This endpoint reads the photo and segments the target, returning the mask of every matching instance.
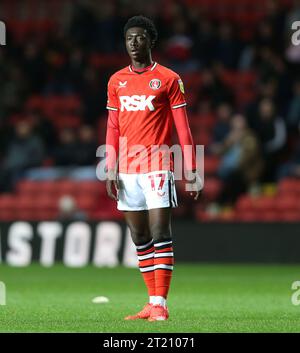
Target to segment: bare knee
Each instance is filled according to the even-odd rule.
[[[155,243],[156,242],[161,241],[161,242],[165,241],[170,240],[171,236],[171,230],[169,226],[167,227],[162,226],[158,224],[154,224],[156,225],[152,225],[150,231],[151,231],[151,235]]]
[[[149,232],[145,231],[143,231],[136,229],[130,229],[131,233],[132,240],[136,246],[143,245],[150,241],[151,240],[151,236],[150,236]]]

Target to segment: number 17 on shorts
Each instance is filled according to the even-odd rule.
[[[169,207],[177,207],[177,200],[175,184],[173,173],[168,171],[160,171],[158,172],[153,172],[146,175],[148,180],[147,181],[147,185],[144,184],[144,193],[147,201],[148,209],[154,208]],[[144,178],[143,182],[146,183],[146,181]]]
[[[120,184],[120,189],[118,207],[119,210],[147,210],[156,208],[177,207],[177,200],[175,184],[173,172],[169,171],[158,171],[142,174],[119,174]]]

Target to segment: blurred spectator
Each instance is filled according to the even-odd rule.
[[[198,62],[192,58],[192,53],[193,41],[191,37],[188,33],[188,24],[182,16],[175,21],[173,29],[173,34],[167,42],[166,50],[166,54],[171,63],[171,67],[176,71],[184,73],[191,71],[195,71],[198,67]]]
[[[70,83],[71,83],[73,88],[76,93],[80,93],[83,80],[83,77],[84,69],[87,65],[86,58],[82,49],[78,47],[73,47],[75,48],[71,48],[71,52],[69,54],[68,60],[68,64],[66,70],[66,74],[69,78]]]
[[[261,101],[266,98],[273,100],[271,101],[276,101],[278,96],[277,92],[278,84],[276,78],[271,78],[265,81],[261,81],[257,83],[257,94],[256,98],[249,103],[245,108],[246,116],[247,114],[248,123],[250,128],[256,128],[256,121],[255,117],[258,115],[259,106]]]
[[[223,143],[228,134],[230,130],[230,121],[232,113],[232,107],[230,104],[226,103],[221,103],[216,109],[216,113],[217,121],[214,127],[213,132],[213,145],[210,147],[213,151],[215,143],[216,144]]]
[[[289,128],[292,129],[298,128],[300,125],[300,80],[294,83],[293,88],[293,97],[290,102],[288,109],[287,118],[287,123]]]
[[[38,44],[33,41],[29,41],[31,42],[26,43],[24,48],[24,52],[22,60],[23,70],[26,74],[30,87],[32,93],[38,93],[42,88],[45,81],[46,69],[46,65],[44,56],[42,51]]]
[[[61,130],[59,134],[59,140],[57,145],[54,149],[53,155],[55,166],[73,166],[77,164],[78,156],[77,158],[78,145],[74,131],[66,128]]]
[[[230,103],[232,100],[232,92],[224,84],[220,78],[219,78],[217,73],[212,69],[206,69],[202,71],[202,77],[200,89],[199,94],[198,92],[199,101],[209,101],[214,107],[221,103],[225,101]]]
[[[274,28],[270,22],[266,21],[263,21],[259,23],[255,37],[255,41],[256,45],[260,48],[267,47],[270,49],[275,50],[279,49],[278,46],[280,43],[274,34]]]
[[[62,178],[95,179],[95,153],[99,118],[106,115],[106,93],[108,77],[129,62],[124,49],[123,26],[129,17],[140,12],[153,18],[158,28],[159,40],[153,52],[153,59],[179,72],[186,86],[186,96],[189,110],[196,114],[217,116],[216,125],[211,126],[209,121],[203,133],[212,144],[207,146],[207,151],[222,156],[222,171],[228,171],[227,194],[236,175],[238,190],[246,190],[249,183],[237,167],[244,140],[262,146],[266,169],[263,181],[274,180],[275,176],[297,175],[294,166],[298,166],[298,147],[294,148],[295,129],[300,123],[300,90],[299,86],[300,62],[300,46],[291,45],[291,23],[300,19],[300,0],[289,1],[269,0],[262,4],[238,2],[230,1],[225,7],[222,1],[208,2],[203,6],[197,2],[167,1],[164,7],[159,0],[140,2],[134,0],[120,1],[59,1],[56,7],[45,1],[37,11],[33,6],[30,18],[26,18],[27,0],[22,5],[6,6],[2,21],[14,20],[15,24],[8,33],[7,46],[0,50],[0,159],[1,167],[0,178],[2,190],[12,189],[16,179],[25,173],[36,179]],[[248,117],[248,124],[257,136],[247,128],[239,128],[246,135],[235,143],[229,143],[237,129],[232,126],[231,115],[237,108]],[[13,131],[19,129],[13,126],[19,115],[27,117],[31,125],[28,139],[14,136]],[[39,149],[41,156],[39,160],[30,159],[38,168],[18,162],[31,147],[42,143],[46,145]],[[40,21],[40,9],[50,26],[37,30],[33,29]],[[83,126],[78,128],[78,135],[71,129],[73,115],[77,115]],[[76,94],[83,109],[72,108],[72,97],[68,100],[70,94]],[[35,106],[28,111],[27,99],[38,95]],[[18,156],[13,159],[19,167],[5,168],[14,153]],[[52,102],[62,101],[62,107],[51,106]],[[60,117],[66,129],[60,130]],[[48,163],[49,157],[53,157],[54,166]],[[18,13],[23,16],[18,26]],[[241,21],[236,14],[241,14],[245,20]],[[259,169],[254,162],[250,162],[254,169]],[[286,162],[281,168],[282,156]],[[235,168],[230,170],[230,160]],[[66,107],[62,98],[66,97]],[[261,164],[261,156],[256,164]],[[17,145],[21,152],[16,153]]]
[[[228,23],[221,23],[216,41],[214,53],[216,59],[222,63],[226,68],[232,69],[236,68],[239,60],[239,56],[241,51],[241,44],[233,29],[232,24]]]
[[[277,84],[277,97],[279,98],[277,104],[278,109],[282,112],[284,112],[291,95],[291,81],[286,65],[281,57],[269,48],[265,46],[259,52],[259,56],[260,58],[257,66],[260,76],[260,80],[264,82],[271,80],[276,80]]]
[[[2,163],[0,175],[0,191],[11,191],[18,180],[21,177],[23,172],[28,168],[40,166],[44,157],[44,147],[41,139],[33,134],[32,126],[26,121],[21,121],[15,125],[15,135],[10,143],[6,152],[6,156]]]
[[[277,170],[277,180],[279,180],[286,177],[295,177],[300,178],[300,126],[299,124],[297,131],[297,141],[292,153],[288,160],[284,163],[280,165],[279,166]]]
[[[10,63],[8,59],[4,66],[6,69],[3,73],[1,81],[0,90],[0,118],[3,113],[4,116],[18,112],[20,110],[26,96],[26,93],[28,89],[28,82],[26,78],[25,74],[16,63]]]
[[[221,161],[218,173],[220,177],[225,183],[225,187],[219,199],[220,203],[225,204],[233,204],[236,200],[238,196],[257,184],[260,180],[263,168],[263,162],[261,156],[260,146],[257,138],[247,125],[246,117],[238,114],[232,117],[230,131],[222,146],[219,151],[221,157]]]
[[[272,30],[274,34],[274,37],[278,39],[277,40],[278,44],[283,43],[284,30],[286,19],[286,10],[285,8],[279,0],[268,0],[266,4],[266,12],[265,17],[263,22],[267,22],[268,23],[272,26]]]
[[[37,111],[27,112],[28,119],[32,125],[33,128],[36,134],[37,135],[41,138],[47,148],[48,152],[51,151],[56,144],[57,140],[57,135],[54,127],[51,121],[44,116],[41,112]]]
[[[265,98],[260,102],[257,117],[252,117],[253,126],[260,140],[262,145],[263,153],[266,165],[264,179],[266,181],[273,181],[274,179],[276,164],[278,163],[280,155],[285,145],[286,141],[286,129],[284,121],[279,115],[278,117],[273,101],[267,98]]]
[[[212,61],[214,57],[214,53],[215,41],[216,41],[214,27],[212,23],[209,19],[205,18],[199,18],[197,22],[196,32],[195,37],[195,44],[193,48],[194,54],[201,64],[205,67],[209,66]]]
[[[101,112],[105,111],[106,103],[106,93],[107,85],[107,80],[101,77],[100,73],[93,69],[89,67],[85,69],[83,77],[84,78],[81,89],[81,93],[83,104],[84,109],[83,113],[85,121],[92,124],[95,123],[101,113]]]
[[[87,215],[82,211],[78,209],[75,199],[71,196],[67,195],[63,195],[59,200],[58,209],[59,209],[58,218],[61,221],[83,221],[87,220]]]
[[[76,155],[77,161],[77,165],[82,166],[87,166],[95,164],[96,160],[97,141],[94,130],[91,126],[85,125],[84,125],[80,127],[79,132],[79,141],[77,147],[77,151]]]

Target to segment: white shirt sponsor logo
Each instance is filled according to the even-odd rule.
[[[147,95],[140,95],[142,96],[137,95],[134,95],[130,96],[121,96],[119,97],[121,105],[120,111],[121,110],[122,111],[126,110],[127,111],[145,111],[147,106],[150,111],[154,111],[155,109],[152,103],[153,99],[157,96],[151,95],[147,97],[145,96]]]

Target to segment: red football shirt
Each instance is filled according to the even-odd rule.
[[[186,106],[183,84],[179,76],[171,70],[154,62],[148,70],[140,72],[134,71],[130,65],[112,75],[108,84],[108,94],[107,109],[111,111],[108,122],[107,144],[117,145],[108,129],[114,129],[114,136],[121,136],[119,162],[119,172],[126,173],[144,173],[158,170],[173,169],[173,164],[170,156],[166,159],[166,153],[157,150],[161,145],[171,146],[171,138],[174,116],[173,111]],[[183,139],[185,144],[193,144],[186,116],[181,119],[184,124],[176,124],[178,135],[184,134],[188,137]],[[192,159],[193,169],[195,169],[195,156],[193,151]],[[166,160],[170,164],[169,168],[164,166]],[[113,165],[108,160],[108,169]]]

